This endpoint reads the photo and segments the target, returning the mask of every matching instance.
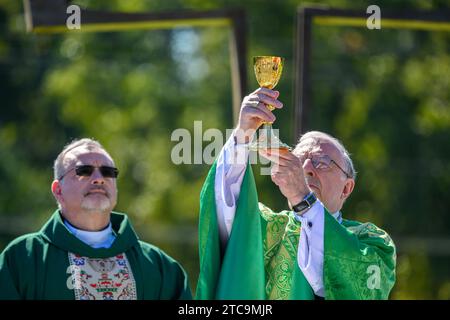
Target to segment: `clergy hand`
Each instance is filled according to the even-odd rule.
[[[302,163],[299,158],[294,155],[290,152],[287,152],[283,150],[273,149],[268,150],[260,150],[259,153],[266,158],[272,161],[273,165],[271,171],[271,179],[279,188],[281,192],[287,199],[291,205],[297,205],[310,191],[306,183],[304,175]]]
[[[263,122],[271,122],[275,121],[275,117],[272,112],[268,109],[266,105],[271,105],[277,108],[282,108],[283,104],[278,100],[279,92],[265,88],[259,88],[244,98],[242,102],[241,107],[237,129],[236,136],[239,143],[248,143],[257,129],[261,126]]]

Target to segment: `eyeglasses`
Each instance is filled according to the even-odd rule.
[[[96,168],[98,168],[103,177],[108,178],[117,178],[119,173],[119,171],[116,167],[102,166],[98,167],[90,165],[80,165],[73,167],[67,171],[62,175],[58,178],[58,180],[62,180],[69,172],[75,169],[76,174],[77,176],[90,177],[93,173]]]
[[[314,168],[318,170],[327,170],[331,168],[331,162],[335,165],[345,174],[347,178],[353,177],[344,170],[332,159],[328,156],[324,156],[309,157],[302,160],[305,161],[306,159],[310,159]]]

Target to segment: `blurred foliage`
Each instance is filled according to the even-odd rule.
[[[201,120],[203,132],[209,128],[233,128],[228,41],[230,36],[228,28],[179,28],[171,30],[139,30],[123,32],[88,33],[71,32],[54,35],[26,34],[22,6],[20,1],[0,1],[0,250],[17,235],[37,230],[56,207],[50,189],[53,161],[66,143],[74,138],[92,137],[100,141],[114,158],[120,170],[118,211],[127,212],[142,239],[156,244],[180,261],[188,272],[194,290],[198,271],[197,234],[198,196],[209,166],[204,164],[174,165],[170,158],[172,148],[171,133],[178,128],[187,128],[194,136],[194,121]],[[450,201],[446,194],[450,187],[450,40],[450,33],[406,30],[371,31],[361,28],[314,26],[311,67],[312,107],[309,128],[326,131],[340,138],[352,154],[359,175],[355,192],[343,208],[346,218],[373,222],[390,232],[399,246],[397,283],[392,294],[393,299],[450,299],[449,256],[430,256],[426,251],[403,250],[402,243],[408,236],[441,238],[448,237],[450,226],[448,212]],[[286,58],[285,70],[278,86],[285,107],[277,113],[275,128],[279,128],[282,140],[294,145],[292,130],[294,63],[294,38],[296,10],[301,1],[216,0],[110,1],[81,0],[73,2],[90,9],[132,12],[176,10],[180,9],[201,10],[241,7],[247,11],[248,72],[249,92],[257,86],[250,61],[252,55],[279,55]],[[286,209],[286,202],[267,176],[256,175],[260,199],[275,209]],[[448,1],[382,1],[377,4],[383,9],[401,10],[408,9],[438,10],[449,7]],[[366,10],[366,0],[307,1],[342,8]]]

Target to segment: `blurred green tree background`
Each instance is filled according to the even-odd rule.
[[[56,205],[50,191],[53,161],[66,143],[74,138],[92,137],[100,141],[112,155],[120,169],[118,210],[128,213],[141,238],[155,244],[180,261],[188,272],[193,290],[198,276],[197,222],[199,193],[209,168],[207,164],[175,165],[171,160],[171,151],[177,142],[171,141],[171,133],[178,128],[185,128],[194,134],[194,121],[202,121],[203,132],[211,127],[224,131],[233,126],[228,40],[231,32],[227,27],[178,28],[169,30],[142,30],[95,33],[71,32],[47,35],[26,33],[22,2],[1,0],[0,8],[0,251],[17,235],[35,231],[46,221]],[[312,106],[309,127],[331,133],[340,138],[352,154],[359,174],[355,191],[342,210],[346,218],[373,222],[390,232],[398,247],[397,283],[391,295],[392,299],[450,299],[450,198],[445,195],[450,187],[450,33],[442,31],[395,30],[371,31],[363,28],[316,26],[313,32],[311,68]],[[285,70],[277,88],[286,107],[277,112],[276,128],[280,128],[282,140],[294,145],[293,133],[294,43],[297,6],[303,1],[211,0],[107,1],[81,0],[73,2],[85,8],[126,12],[156,12],[181,9],[203,10],[240,7],[246,9],[248,33],[248,73],[249,93],[257,87],[251,64],[252,55],[280,55],[286,58]],[[448,1],[399,1],[379,1],[380,10],[430,10],[449,9]],[[286,202],[267,176],[256,176],[261,201],[278,210],[286,209]],[[339,8],[365,10],[368,4],[363,0],[307,1]]]

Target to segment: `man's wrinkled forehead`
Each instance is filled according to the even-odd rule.
[[[335,146],[333,142],[325,139],[321,139],[307,138],[299,143],[299,145],[297,148],[298,152],[297,152],[299,156],[310,154],[316,154],[334,156],[340,154],[339,149]]]
[[[321,149],[321,147],[320,147],[322,142],[317,139],[311,138],[307,138],[303,140],[302,140],[297,147],[296,150],[297,155],[301,156],[312,152]]]
[[[84,146],[80,146],[73,149],[66,153],[65,157],[63,162],[65,167],[75,163],[80,162],[84,164],[92,164],[84,162],[91,160],[100,161],[102,165],[114,166],[114,162],[110,155],[104,150],[100,148],[95,148]]]

